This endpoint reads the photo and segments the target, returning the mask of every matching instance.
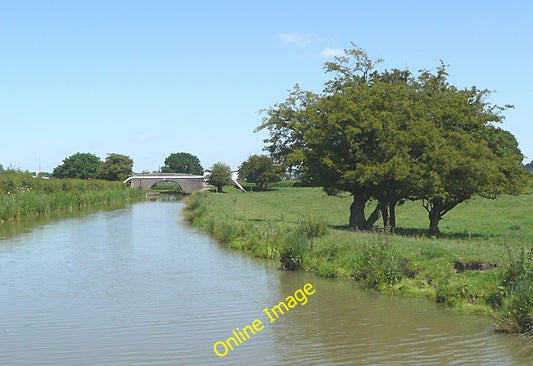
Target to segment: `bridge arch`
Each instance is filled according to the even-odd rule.
[[[174,192],[184,191],[183,187],[178,183],[172,180],[166,179],[164,179],[154,183],[149,189],[153,189],[167,191],[176,191]]]

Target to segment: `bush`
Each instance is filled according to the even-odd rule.
[[[302,233],[297,230],[292,232],[287,236],[286,241],[284,248],[281,253],[280,257],[281,267],[286,270],[298,270],[303,266],[304,258],[305,253],[307,252],[309,247],[307,237]]]
[[[372,240],[362,249],[361,255],[356,263],[355,278],[361,280],[364,286],[373,289],[379,290],[386,286],[391,286],[399,281],[402,277],[402,262],[396,254],[389,234],[385,233],[375,233]]]
[[[325,235],[329,233],[329,228],[326,222],[319,218],[314,218],[312,217],[298,223],[298,230],[302,233],[309,239],[313,238],[317,238]]]
[[[297,255],[292,247],[289,247],[285,249],[281,255],[280,260],[283,269],[288,270],[297,270],[301,268],[303,261],[301,257],[302,256]]]
[[[501,288],[503,288],[503,301],[499,300],[503,304],[504,316],[497,322],[497,328],[502,331],[526,333],[533,333],[533,290],[532,286],[533,280],[533,247],[526,253],[525,248],[521,248],[517,253],[512,250],[505,239],[505,246],[508,256],[508,262],[501,274]]]

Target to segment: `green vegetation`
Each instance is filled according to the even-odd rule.
[[[0,172],[0,223],[26,216],[38,215],[63,209],[76,208],[100,204],[107,204],[144,197],[145,192],[133,189],[128,189],[120,182],[112,182],[100,180],[64,179],[53,179],[33,178],[31,174],[14,171]]]
[[[172,153],[166,158],[164,162],[164,166],[161,168],[161,172],[166,173],[181,173],[197,175],[203,175],[203,169],[198,158],[198,157],[189,153],[182,152],[178,153]]]
[[[53,176],[56,178],[64,178],[87,179],[93,179],[97,178],[98,170],[102,162],[96,155],[89,153],[76,153],[64,159],[62,164],[53,169]]]
[[[184,212],[186,219],[210,233],[215,239],[229,247],[248,252],[258,257],[279,261],[284,269],[309,271],[324,277],[360,280],[363,286],[382,292],[424,297],[466,313],[488,314],[497,318],[497,328],[508,331],[531,331],[533,316],[533,296],[531,288],[533,269],[530,247],[533,242],[533,223],[531,219],[533,193],[514,196],[505,195],[493,200],[475,198],[459,206],[442,221],[440,238],[428,237],[424,228],[427,215],[420,201],[409,201],[397,208],[397,229],[393,235],[381,229],[364,232],[350,230],[342,213],[350,208],[351,200],[348,195],[340,198],[328,196],[319,188],[300,188],[278,187],[268,191],[243,193],[231,187],[225,195],[197,193],[187,198],[188,205]]]
[[[231,176],[231,169],[228,165],[221,162],[217,162],[209,170],[210,172],[207,178],[207,183],[216,187],[217,192],[221,193],[223,190],[223,186],[228,185],[232,183]]]
[[[64,159],[62,163],[53,170],[53,177],[58,178],[91,179],[101,179],[111,181],[122,181],[132,174],[133,160],[129,157],[124,155],[111,153],[107,155],[106,159],[103,163],[96,155],[89,153],[76,153]]]
[[[110,181],[123,181],[127,178],[132,175],[133,171],[133,160],[128,156],[120,154],[111,153],[107,155],[107,156],[105,161],[99,166],[98,171],[98,178]]]
[[[428,213],[430,235],[440,235],[439,224],[445,215],[461,203],[477,195],[490,198],[503,194],[516,194],[522,192],[527,182],[528,172],[521,164],[523,158],[514,135],[495,126],[504,119],[502,112],[511,106],[500,107],[486,102],[490,92],[475,87],[460,89],[449,83],[446,65],[441,64],[434,73],[423,70],[416,75],[407,70],[394,69],[381,71],[375,67],[382,60],[372,61],[363,50],[355,48],[325,64],[325,70],[335,76],[325,84],[321,94],[301,90],[297,84],[286,100],[267,109],[259,130],[269,130],[266,148],[277,163],[288,169],[296,170],[297,174],[314,186],[321,187],[330,195],[349,194],[354,198],[350,208],[349,226],[355,230],[370,230],[381,216],[384,228],[396,228],[396,207],[405,200],[422,200]],[[373,209],[368,216],[364,209]],[[375,202],[373,207],[367,206],[370,201]]]
[[[263,155],[253,155],[241,164],[238,170],[238,174],[241,179],[248,183],[255,183],[257,188],[262,189],[266,189],[269,183],[278,182],[281,178],[281,170],[274,163],[270,157]]]
[[[506,248],[508,255],[508,260],[507,265],[503,268],[501,278],[502,278],[500,290],[503,290],[496,299],[500,306],[500,300],[503,307],[505,316],[503,316],[499,319],[498,328],[503,331],[520,332],[533,335],[533,246],[527,252],[526,248],[518,248],[515,252],[508,246],[506,241]]]
[[[161,193],[176,194],[180,194],[184,193],[180,185],[174,182],[168,181],[159,181],[150,188],[150,191],[155,191]]]

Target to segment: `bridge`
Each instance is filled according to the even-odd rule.
[[[127,183],[132,188],[140,188],[146,190],[150,189],[155,184],[162,181],[167,181],[176,183],[185,191],[196,191],[204,188],[204,177],[199,175],[193,175],[178,173],[154,173],[152,174],[140,174],[134,175],[126,179],[123,183]]]

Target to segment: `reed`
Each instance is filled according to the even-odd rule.
[[[144,192],[133,189],[127,189],[122,183],[97,180],[59,179],[51,179],[33,178],[29,173],[11,172],[0,173],[0,223],[28,216],[34,216],[63,209],[79,208],[101,204],[109,204],[116,202],[138,199],[144,196]]]

